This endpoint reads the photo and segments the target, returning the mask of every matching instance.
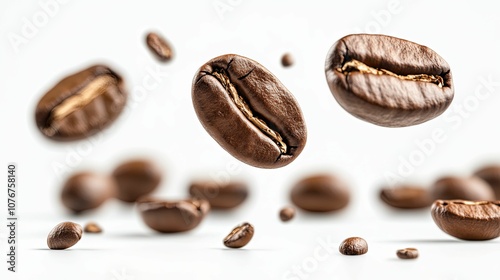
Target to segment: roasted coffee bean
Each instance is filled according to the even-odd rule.
[[[292,162],[301,152],[306,142],[307,134],[304,118],[297,102],[293,96],[278,79],[260,64],[248,58],[232,54],[217,57],[209,61],[200,68],[194,78],[192,88],[192,98],[195,111],[201,123],[208,133],[228,152],[241,161],[253,166],[263,168],[276,168],[284,166]]]
[[[289,221],[294,218],[296,210],[292,207],[288,206],[283,208],[282,208],[279,213],[279,218],[280,216],[281,221],[285,222]]]
[[[116,72],[105,66],[97,65],[67,77],[62,80],[44,95],[38,103],[36,110],[36,122],[37,126],[42,133],[49,138],[60,141],[65,141],[81,139],[92,135],[100,131],[110,124],[119,116],[125,105],[127,97],[124,87],[122,79]]]
[[[432,197],[435,199],[451,200],[449,199],[459,199],[475,201],[486,200],[495,200],[495,195],[493,190],[485,181],[476,176],[466,177],[461,177],[447,176],[449,177],[444,177],[436,181],[431,188]]]
[[[52,229],[48,235],[47,240],[47,244],[50,249],[56,250],[60,250],[69,248],[76,244],[80,240],[82,236],[83,231],[82,227],[78,224],[71,222],[64,222],[57,225]]]
[[[404,248],[406,249],[401,249],[397,250],[396,255],[397,253],[398,258],[403,259],[414,259],[418,258],[419,254],[417,249],[415,248]]]
[[[172,233],[188,231],[199,225],[210,209],[209,203],[205,200],[191,199],[172,201],[159,200],[150,198],[142,198],[137,202],[138,208],[146,225],[155,230],[164,233]]]
[[[285,67],[289,67],[293,65],[294,64],[294,60],[293,56],[289,53],[286,53],[282,56],[281,61],[282,65]]]
[[[120,165],[113,171],[112,175],[117,184],[117,198],[125,202],[135,202],[139,197],[152,193],[159,185],[162,178],[162,172],[159,166],[157,166],[154,162],[143,159],[136,159],[125,162]]]
[[[438,200],[434,202],[431,211],[432,217],[437,226],[446,233],[457,238],[467,240],[487,240],[496,238],[500,236],[500,201],[494,201],[490,202],[486,201],[447,200]]]
[[[62,189],[61,195],[61,199],[64,206],[76,213],[97,208],[103,204],[107,200],[116,194],[116,185],[114,181],[111,177],[104,175],[88,172],[82,172],[73,175],[67,180]]]
[[[491,166],[486,166],[476,171],[474,175],[479,177],[488,183],[493,189],[497,200],[500,200],[500,165],[489,165]]]
[[[84,232],[89,233],[100,233],[102,232],[102,228],[97,224],[94,222],[88,222],[84,227]]]
[[[220,183],[213,181],[205,180],[207,181],[198,181],[192,182],[189,188],[189,192],[192,197],[205,199],[209,202],[212,209],[231,209],[238,206],[244,202],[248,195],[248,187],[246,183],[237,181],[224,183]]]
[[[390,206],[397,208],[404,209],[414,209],[423,208],[431,206],[433,201],[430,196],[429,190],[423,187],[412,185],[403,185],[398,187],[388,188],[383,188],[380,192],[380,197],[384,202]]]
[[[236,227],[224,238],[223,242],[226,247],[233,248],[239,248],[243,247],[249,243],[253,236],[254,232],[254,227],[250,224],[246,222],[241,224]]]
[[[305,210],[315,212],[327,212],[339,210],[347,206],[350,200],[350,191],[348,185],[340,179],[335,176],[327,174],[319,174],[307,177],[301,180],[294,185],[291,192],[291,201],[298,207]]]
[[[362,255],[368,252],[368,245],[366,241],[362,238],[358,237],[351,237],[346,239],[340,244],[339,249],[340,253],[344,255]]]
[[[156,33],[152,32],[147,34],[146,39],[146,43],[150,50],[154,53],[158,60],[163,61],[163,62],[168,61],[172,58],[173,54],[173,53],[172,49],[170,45],[166,40]]]
[[[348,112],[358,118],[377,125],[389,127],[401,127],[419,124],[437,117],[447,109],[453,99],[454,91],[451,72],[448,63],[430,48],[405,40],[383,35],[356,34],[343,37],[332,46],[327,56],[325,68],[327,81],[331,91],[339,104]]]

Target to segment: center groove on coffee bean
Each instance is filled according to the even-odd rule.
[[[116,82],[115,76],[107,75],[101,75],[95,79],[90,82],[80,90],[80,92],[64,100],[58,105],[52,109],[48,122],[49,126],[45,128],[45,133],[50,136],[55,134],[58,129],[58,124],[62,124],[59,121],[65,118],[74,112],[86,106],[94,100],[100,96],[105,93],[109,85]]]
[[[247,119],[265,134],[269,137],[276,143],[280,150],[281,154],[286,154],[287,150],[287,146],[279,133],[273,130],[267,125],[265,121],[255,116],[254,115],[251,109],[242,96],[239,95],[236,89],[228,77],[222,69],[218,71],[213,71],[212,75],[217,78],[222,85],[226,90],[234,103]]]
[[[388,70],[384,69],[379,69],[371,67],[358,60],[352,59],[342,65],[342,68],[337,68],[336,70],[346,75],[356,71],[364,74],[385,75],[391,76],[403,80],[415,81],[433,83],[442,88],[444,84],[444,81],[442,77],[438,75],[419,74],[415,75],[399,75]]]

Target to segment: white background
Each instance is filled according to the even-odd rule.
[[[178,1],[48,1],[2,1],[0,5],[0,152],[2,168],[6,169],[7,162],[17,162],[19,179],[19,274],[7,274],[8,279],[303,279],[473,279],[498,275],[500,241],[466,242],[457,240],[441,232],[433,223],[428,210],[402,213],[389,209],[378,200],[378,190],[390,173],[405,181],[430,185],[437,177],[447,174],[466,175],[485,163],[500,162],[499,133],[500,54],[500,21],[494,1],[320,1],[258,1],[236,0]],[[430,47],[446,59],[451,66],[455,87],[455,99],[445,114],[424,124],[406,128],[383,128],[356,119],[343,110],[332,97],[324,76],[324,60],[329,47],[342,36],[356,32],[381,33],[407,39]],[[308,142],[301,155],[289,166],[275,170],[262,170],[240,163],[223,150],[204,130],[195,115],[190,98],[191,82],[197,68],[213,57],[234,52],[262,63],[283,82],[299,101],[308,126]],[[230,213],[211,213],[198,228],[187,234],[159,235],[144,226],[135,208],[113,201],[96,211],[80,217],[70,216],[61,205],[58,194],[65,177],[81,169],[108,173],[121,161],[135,156],[147,156],[161,163],[166,176],[157,194],[166,198],[183,198],[189,181],[196,177],[243,179],[251,184],[251,197],[242,207]],[[66,144],[51,142],[40,134],[34,123],[34,108],[39,98],[61,78],[96,63],[106,63],[125,77],[130,93],[129,106],[121,118],[102,134],[89,140]],[[300,177],[319,171],[331,172],[343,177],[352,185],[352,202],[344,212],[326,215],[313,215],[300,212],[290,224],[282,224],[277,217],[278,209],[288,203],[289,188]],[[54,225],[65,220],[80,222],[96,219],[105,229],[105,234],[94,236],[87,235],[71,249],[61,252],[47,250],[46,235]],[[156,30],[167,38],[175,48],[175,58],[168,64],[159,64],[144,44],[145,33]],[[244,221],[254,223],[256,231],[253,241],[242,250],[227,250],[221,240],[235,225]],[[362,236],[369,242],[369,254],[357,257],[346,257],[339,254],[336,247],[345,237]],[[414,261],[401,261],[394,256],[397,249],[411,246],[420,248],[421,257]],[[143,79],[156,71],[161,73],[156,87],[141,94]],[[282,68],[280,58],[284,52],[291,52],[297,61],[292,68]],[[1,254],[5,257],[7,230],[0,226]],[[6,189],[2,182],[1,207],[6,208]],[[441,141],[428,143],[434,133],[442,133]],[[42,6],[49,2],[53,3],[49,17]],[[329,251],[319,245],[329,240],[333,244]],[[304,274],[294,274],[293,267],[299,267]],[[324,258],[318,259],[314,252],[319,250]],[[1,272],[6,273],[6,263],[2,261]],[[419,144],[426,142],[426,154]]]

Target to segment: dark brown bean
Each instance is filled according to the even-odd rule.
[[[211,59],[199,69],[193,81],[192,92],[193,105],[199,120],[208,133],[228,152],[241,161],[253,166],[263,168],[276,168],[284,166],[292,162],[302,151],[306,142],[307,134],[305,122],[298,104],[294,97],[276,77],[260,64],[248,58],[232,54],[228,54]]]
[[[125,105],[127,97],[122,78],[115,72],[106,66],[98,65],[84,70],[64,78],[43,96],[37,105],[35,114],[37,126],[42,133],[49,138],[54,140],[63,141],[82,139],[92,135],[100,131],[109,125],[119,116]]]
[[[396,208],[405,209],[417,209],[421,208],[430,207],[433,201],[430,196],[429,189],[420,186],[410,185],[403,185],[398,187],[390,188],[383,188],[380,192],[380,198],[388,205]]]
[[[317,174],[305,178],[297,182],[293,187],[291,193],[291,201],[298,207],[304,210],[315,212],[327,212],[339,210],[347,206],[350,200],[350,191],[348,185],[339,178],[329,174]]]
[[[419,254],[418,250],[415,248],[404,248],[406,249],[401,249],[397,250],[396,255],[397,253],[398,258],[403,259],[414,259],[418,258]]]
[[[117,198],[125,202],[134,202],[142,196],[152,193],[159,185],[163,176],[161,169],[154,162],[144,159],[135,159],[124,162],[113,171],[112,175],[117,184]]]
[[[60,250],[69,248],[76,244],[80,240],[82,236],[83,231],[82,227],[78,224],[71,222],[64,222],[57,225],[52,229],[48,235],[47,240],[47,244],[50,249],[56,250]]]
[[[163,62],[169,61],[173,57],[173,53],[171,45],[162,37],[156,33],[152,32],[151,32],[147,34],[146,39],[146,43],[149,49],[154,53],[158,60],[162,61]]]
[[[340,253],[344,255],[362,255],[367,253],[368,251],[368,245],[366,241],[362,238],[358,237],[351,237],[346,239],[340,244],[339,249]]]
[[[467,240],[487,240],[496,238],[500,236],[500,201],[489,202],[485,201],[448,200],[438,200],[434,202],[431,211],[432,217],[437,226],[446,233],[457,238]]]
[[[289,67],[293,65],[294,64],[294,60],[293,56],[289,53],[286,53],[282,56],[281,61],[282,65],[285,67]]]
[[[193,229],[199,225],[210,209],[208,201],[204,200],[192,199],[169,201],[147,198],[141,198],[137,203],[144,222],[151,228],[159,232],[166,233],[172,233],[188,231]]]
[[[326,59],[325,71],[328,84],[333,95],[340,105],[348,112],[358,118],[377,125],[389,127],[401,127],[419,124],[437,117],[447,109],[453,99],[454,93],[451,71],[448,63],[435,52],[429,48],[409,41],[384,35],[356,34],[346,36],[337,41],[331,48]]]
[[[90,172],[80,172],[82,173],[77,173],[68,178],[62,189],[61,195],[61,199],[64,206],[76,213],[78,213],[100,207],[103,203],[116,194],[116,185],[113,179],[108,176]]]
[[[198,181],[192,182],[189,188],[189,192],[192,197],[205,199],[209,202],[212,209],[226,210],[235,208],[243,203],[246,199],[248,195],[248,187],[246,183],[237,181],[222,183],[218,183],[214,181],[205,180],[203,181]]]
[[[483,180],[476,176],[464,177],[446,176],[448,177],[443,177],[435,182],[431,188],[431,194],[434,199],[441,199],[446,200],[455,199],[459,199],[475,201],[486,200],[494,200],[495,196],[494,192],[490,186]]]
[[[296,210],[292,207],[288,206],[283,208],[282,208],[279,213],[279,218],[280,216],[281,221],[285,222],[289,221],[294,218]]]
[[[479,177],[488,183],[493,189],[497,200],[500,200],[500,165],[490,165],[482,168],[476,171],[474,175]]]
[[[249,243],[252,238],[254,234],[254,227],[250,224],[246,222],[241,224],[236,227],[224,238],[223,242],[226,247],[233,248],[239,248],[243,247]]]
[[[84,232],[89,233],[101,233],[102,231],[102,229],[97,223],[93,222],[88,222],[84,227]]]

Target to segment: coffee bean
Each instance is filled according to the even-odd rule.
[[[497,200],[500,200],[500,165],[489,165],[491,166],[486,166],[476,171],[474,175],[479,177],[488,183],[493,189]]]
[[[97,133],[109,125],[119,116],[125,105],[127,97],[124,87],[122,79],[116,72],[105,66],[97,65],[84,70],[69,76],[63,79],[44,95],[38,103],[36,109],[36,122],[37,126],[42,133],[49,138],[54,140],[63,141],[82,139]]]
[[[250,224],[246,222],[241,224],[236,227],[224,238],[223,242],[226,247],[233,248],[239,248],[243,247],[249,243],[253,236],[254,232],[254,227]]]
[[[339,249],[340,253],[344,255],[362,255],[368,252],[368,245],[366,241],[362,238],[358,237],[351,237],[346,239],[340,244]]]
[[[102,228],[97,224],[94,222],[88,222],[84,227],[84,232],[89,233],[100,233],[102,232]]]
[[[50,249],[56,250],[60,250],[69,248],[76,244],[81,238],[83,229],[80,225],[72,222],[64,222],[57,225],[52,229],[48,235],[47,240],[47,244]]]
[[[137,202],[138,208],[146,225],[159,232],[166,233],[184,232],[193,229],[199,225],[210,209],[208,201],[204,200],[192,199],[169,201],[147,198],[142,198]]]
[[[453,99],[454,91],[451,72],[448,63],[435,52],[429,48],[409,41],[384,35],[355,34],[343,37],[332,46],[326,58],[325,72],[328,84],[333,95],[340,105],[348,112],[358,118],[377,125],[389,127],[401,127],[419,124],[437,117],[447,109]]]
[[[173,57],[173,53],[172,49],[170,45],[166,40],[156,33],[152,32],[147,34],[146,39],[146,43],[150,50],[154,53],[158,60],[162,61],[163,62],[168,61]]]
[[[241,161],[253,166],[263,168],[276,168],[284,166],[292,162],[301,152],[306,142],[307,134],[304,118],[297,102],[293,96],[279,80],[265,68],[255,61],[238,55],[228,54],[211,59],[199,69],[193,81],[192,92],[193,105],[200,122],[210,135],[228,152]]]
[[[289,67],[293,65],[294,64],[294,60],[293,56],[289,53],[286,53],[282,56],[281,61],[282,65],[285,67]]]
[[[419,254],[417,249],[415,248],[407,248],[403,249],[400,249],[396,251],[397,256],[401,259],[414,259],[418,258]]]
[[[135,202],[139,197],[152,193],[159,185],[162,178],[162,172],[159,166],[157,166],[154,162],[143,159],[133,159],[125,162],[121,164],[113,171],[112,175],[117,184],[117,198],[125,202]]]
[[[429,191],[425,188],[420,186],[408,185],[403,185],[398,187],[388,188],[383,188],[380,192],[380,197],[384,202],[390,206],[397,208],[404,209],[415,209],[429,207],[433,201],[430,196]]]
[[[500,236],[500,201],[494,201],[490,202],[486,201],[447,200],[438,200],[434,202],[431,211],[432,217],[437,226],[446,233],[457,238],[467,240],[487,240],[496,238]]]
[[[109,176],[88,172],[81,172],[73,175],[67,180],[62,189],[61,195],[61,199],[64,206],[76,213],[97,208],[103,204],[107,200],[116,194],[116,184]]]
[[[475,201],[484,200],[495,200],[495,195],[491,187],[483,180],[475,176],[467,177],[463,177],[447,176],[449,177],[444,177],[436,181],[431,188],[431,194],[434,199],[441,199],[445,200],[454,199],[459,199]]]
[[[281,221],[285,222],[289,221],[294,218],[296,210],[292,207],[288,206],[283,208],[282,208],[279,213],[279,218],[280,216]]]
[[[291,201],[298,207],[304,210],[315,212],[327,212],[339,210],[347,206],[350,200],[350,191],[348,185],[340,179],[335,176],[327,174],[319,174],[307,177],[297,182],[293,187],[291,193]]]
[[[198,181],[192,182],[189,188],[189,192],[192,197],[205,199],[209,202],[212,209],[220,209],[222,210],[235,208],[245,201],[248,195],[248,187],[246,183],[237,181],[224,183],[218,183],[214,181],[204,180],[206,181]]]

